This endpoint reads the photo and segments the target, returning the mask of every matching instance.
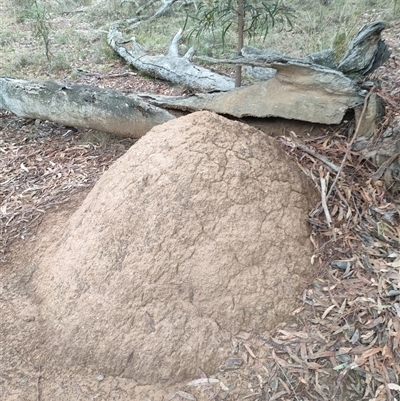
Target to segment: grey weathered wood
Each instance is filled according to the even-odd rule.
[[[381,37],[381,33],[385,28],[385,23],[377,21],[367,24],[361,29],[349,45],[348,51],[339,64],[338,69],[347,75],[355,77],[368,75],[389,59],[391,52]]]
[[[182,35],[181,29],[175,36],[167,55],[149,56],[141,45],[136,42],[135,37],[125,41],[117,26],[114,25],[110,27],[107,40],[109,45],[123,58],[131,65],[145,74],[163,79],[175,84],[181,85],[196,91],[227,91],[234,88],[234,82],[231,78],[220,75],[200,66],[194,65],[191,61],[194,51],[192,48],[183,56],[179,56],[178,45]]]
[[[89,128],[126,137],[137,138],[141,137],[153,127],[174,118],[171,114],[164,110],[149,104],[136,96],[127,96],[117,91],[73,84],[65,84],[48,81],[29,81],[0,77],[0,109],[8,110],[21,117],[47,120],[70,126]]]
[[[365,94],[356,83],[338,71],[324,67],[292,62],[268,64],[277,72],[273,78],[250,86],[226,92],[173,97],[154,95],[139,95],[145,100],[157,106],[190,111],[207,110],[240,118],[249,116],[262,118],[267,117],[279,117],[325,124],[337,124],[341,122],[347,110],[352,109],[363,103]]]

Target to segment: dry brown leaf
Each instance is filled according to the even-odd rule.
[[[326,309],[321,318],[323,319],[327,318],[326,317],[332,309],[336,307],[336,305],[332,305]]]
[[[177,391],[176,394],[185,399],[191,400],[195,401],[197,399],[194,396],[189,393],[182,391]]]
[[[244,344],[244,346],[249,354],[253,359],[257,359],[257,358],[250,347],[246,344]]]
[[[368,358],[378,353],[382,352],[382,349],[378,347],[376,348],[370,349],[362,353],[361,358],[367,359]]]
[[[280,397],[286,394],[286,391],[280,391],[269,398],[270,401],[278,400]]]
[[[186,385],[190,386],[202,386],[206,385],[219,383],[219,379],[209,378],[199,378],[201,379],[196,379],[191,381]]]
[[[289,363],[282,359],[276,356],[275,352],[276,351],[272,350],[272,357],[276,363],[279,363],[277,364],[283,367],[289,366]]]
[[[307,333],[303,332],[292,332],[285,330],[284,330],[281,329],[277,331],[282,334],[283,334],[285,339],[291,339],[295,337],[306,339],[310,336]]]

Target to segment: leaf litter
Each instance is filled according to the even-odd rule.
[[[18,238],[27,239],[33,236],[35,229],[45,211],[54,206],[66,202],[73,194],[92,187],[101,175],[134,141],[130,139],[117,138],[110,135],[87,130],[80,130],[63,127],[53,123],[19,119],[4,111],[0,114],[0,242],[0,259],[6,260],[6,253],[12,243]]]
[[[308,220],[312,229],[311,240],[316,249],[311,262],[319,264],[320,269],[313,282],[302,294],[302,306],[294,312],[292,321],[278,326],[274,332],[266,334],[251,334],[235,337],[232,344],[236,359],[245,362],[239,369],[222,369],[212,378],[204,377],[187,383],[188,389],[177,391],[174,396],[181,399],[197,399],[234,400],[241,399],[274,401],[343,400],[400,401],[400,216],[398,194],[392,194],[386,187],[380,170],[348,146],[357,127],[350,121],[337,128],[328,128],[323,136],[298,139],[295,134],[281,138],[282,146],[321,192],[321,203],[310,213]],[[5,260],[10,246],[17,238],[31,238],[45,211],[68,200],[74,193],[91,188],[104,171],[133,144],[133,140],[117,138],[87,130],[75,130],[52,123],[18,119],[4,111],[0,113],[0,257]],[[381,68],[382,89],[377,92],[386,102],[387,111],[378,135],[400,114],[400,74],[396,65]]]

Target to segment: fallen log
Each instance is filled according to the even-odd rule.
[[[128,97],[117,91],[81,85],[56,83],[51,81],[28,81],[3,77],[0,77],[0,109],[5,109],[20,117],[47,120],[68,126],[89,128],[125,137],[138,138],[142,136],[155,126],[174,118],[171,114],[164,110],[148,103],[136,96],[132,95]]]
[[[161,107],[189,111],[206,110],[239,118],[252,116],[260,118],[271,117],[278,117],[324,124],[339,124],[348,110],[353,109],[363,104],[366,91],[361,89],[356,83],[338,71],[320,66],[300,63],[293,61],[267,64],[277,72],[271,79],[227,92],[199,94],[173,97],[147,94],[140,94],[139,96],[150,103]]]
[[[215,73],[208,69],[193,64],[191,60],[194,54],[194,48],[190,48],[184,56],[179,56],[178,47],[182,34],[182,29],[174,37],[167,55],[150,56],[146,52],[134,38],[127,40],[122,37],[122,33],[118,30],[117,26],[113,24],[110,28],[107,39],[109,45],[123,58],[131,65],[138,70],[148,75],[156,77],[191,89],[195,91],[227,91],[232,89],[236,86],[231,78]]]

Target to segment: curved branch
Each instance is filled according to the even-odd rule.
[[[153,56],[147,55],[143,48],[136,41],[134,37],[128,40],[123,39],[122,34],[115,25],[110,27],[107,40],[109,45],[123,58],[132,66],[148,75],[157,77],[179,85],[184,86],[195,91],[228,91],[234,88],[234,81],[229,78],[213,72],[203,67],[192,64],[189,57],[194,53],[191,49],[185,56],[180,57],[178,53],[178,44],[182,34],[181,29],[175,36],[167,55],[163,55]]]

